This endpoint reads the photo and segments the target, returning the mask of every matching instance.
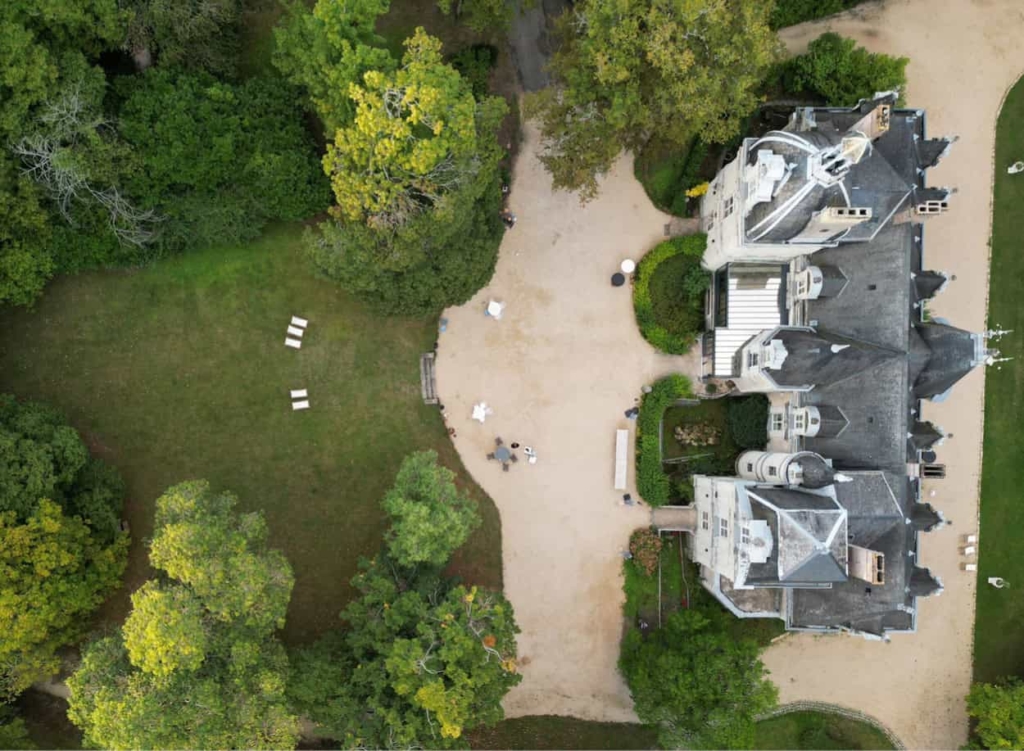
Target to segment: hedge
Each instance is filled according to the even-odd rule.
[[[671,490],[669,477],[663,472],[660,445],[660,428],[663,414],[667,408],[677,400],[692,396],[691,382],[684,375],[670,375],[653,384],[651,391],[643,396],[637,421],[636,454],[637,490],[641,497],[652,507],[665,505],[670,500]]]
[[[706,247],[706,235],[697,234],[673,239],[659,244],[645,255],[637,266],[633,289],[634,308],[638,326],[644,338],[656,348],[669,354],[685,354],[695,343],[699,331],[674,332],[669,330],[658,321],[655,311],[650,286],[652,278],[660,264],[668,259],[682,254],[700,260]],[[703,288],[701,293],[701,305],[703,300]]]

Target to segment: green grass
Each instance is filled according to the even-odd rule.
[[[884,733],[868,723],[836,715],[811,711],[802,711],[779,716],[758,722],[754,749],[816,749],[824,751],[866,749],[890,749],[894,748]]]
[[[330,283],[314,278],[301,253],[298,229],[289,226],[246,248],[217,248],[172,259],[144,271],[91,273],[55,281],[33,312],[8,310],[0,314],[0,389],[63,408],[95,453],[120,469],[128,486],[127,516],[134,537],[125,589],[106,606],[105,617],[116,623],[126,614],[128,594],[150,575],[143,541],[151,535],[155,499],[170,485],[191,478],[208,478],[215,487],[236,491],[243,509],[262,509],[268,521],[272,544],[284,550],[297,575],[284,635],[291,644],[308,640],[337,625],[339,611],[353,594],[349,584],[360,555],[374,555],[380,544],[384,521],[379,503],[405,454],[432,447],[479,501],[484,523],[455,561],[455,570],[476,584],[501,586],[500,522],[494,505],[465,474],[436,408],[421,404],[418,357],[433,347],[437,321],[379,317]],[[311,320],[301,352],[284,348],[285,329],[293,313]],[[309,389],[311,410],[293,414],[287,392],[295,387]]]
[[[686,148],[653,138],[643,149],[634,161],[634,172],[653,204],[664,212],[682,216],[697,205],[695,200],[688,203],[685,191],[705,181],[707,172],[701,169],[708,154],[708,147],[696,137]]]
[[[468,740],[471,748],[478,749],[651,749],[657,748],[656,733],[653,729],[638,724],[624,723],[594,722],[559,716],[544,715],[516,718],[503,721],[490,728],[476,730],[469,734]]]
[[[977,592],[974,661],[975,679],[988,682],[1004,675],[1024,675],[1024,635],[1020,632],[1024,616],[1024,559],[1020,555],[1019,531],[1024,522],[1024,507],[1019,496],[1024,479],[1024,433],[1021,429],[1021,418],[1024,413],[1024,307],[1020,300],[1020,290],[1024,284],[1024,238],[1019,231],[1024,223],[1024,179],[1006,173],[1006,167],[1024,155],[1024,133],[1019,126],[1024,118],[1024,78],[1008,94],[997,124],[994,207],[989,304],[989,326],[1010,329],[1018,333],[999,339],[998,346],[1003,356],[1015,358],[1009,363],[986,369],[984,447],[981,490],[981,549],[978,578],[982,582],[989,576],[1002,576],[1013,585],[1002,590],[980,585]]]

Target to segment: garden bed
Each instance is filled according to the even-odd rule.
[[[638,326],[644,338],[656,348],[669,354],[686,354],[695,343],[699,334],[703,330],[705,293],[710,283],[710,274],[699,265],[706,246],[706,235],[693,235],[672,239],[659,244],[645,255],[637,267],[633,290],[634,308]]]

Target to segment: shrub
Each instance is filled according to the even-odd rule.
[[[450,56],[449,62],[470,85],[473,95],[478,101],[486,97],[489,91],[489,80],[491,71],[495,67],[497,59],[497,50],[494,46],[485,44],[475,44],[462,49]]]
[[[766,396],[760,394],[741,398],[732,398],[727,401],[727,421],[730,435],[734,444],[741,449],[763,449],[768,442],[767,425],[769,410],[769,401]]]
[[[641,333],[647,341],[657,348],[669,354],[684,354],[691,348],[702,328],[704,292],[710,282],[710,276],[699,264],[706,245],[706,235],[692,235],[663,242],[647,253],[638,265],[633,289],[635,314]],[[667,263],[664,273],[659,273],[659,267]]]
[[[908,58],[869,52],[865,49],[857,46],[855,41],[830,32],[822,35],[809,44],[807,53],[796,57],[789,62],[783,75],[783,84],[787,91],[795,93],[807,91],[823,98],[829,106],[853,106],[861,99],[870,98],[875,92],[905,89]]]
[[[646,575],[651,577],[657,569],[662,543],[661,537],[651,528],[640,528],[633,532],[630,539],[629,548],[634,564]]]
[[[670,375],[656,382],[649,393],[644,395],[637,421],[636,455],[637,473],[637,489],[642,498],[653,507],[665,505],[671,498],[671,487],[669,477],[663,472],[660,447],[660,428],[662,416],[666,408],[679,399],[693,395],[690,381],[683,375]]]
[[[700,169],[708,153],[709,146],[698,138],[694,138],[684,151],[678,151],[677,147],[653,141],[635,162],[634,171],[637,178],[643,185],[648,196],[658,209],[680,216],[687,215],[687,191],[705,182],[700,173]]]

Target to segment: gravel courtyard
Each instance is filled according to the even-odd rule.
[[[447,311],[448,329],[441,336],[436,369],[438,392],[456,432],[454,442],[466,467],[495,501],[502,518],[505,589],[522,630],[518,643],[524,680],[505,700],[507,715],[560,714],[603,720],[635,720],[627,689],[616,669],[622,628],[621,556],[632,530],[650,523],[647,507],[625,507],[613,485],[616,428],[630,428],[629,486],[635,498],[632,445],[634,423],[624,418],[646,383],[669,372],[695,372],[697,359],[660,355],[641,338],[633,317],[630,287],[611,288],[610,277],[625,257],[636,259],[664,238],[664,225],[671,219],[654,208],[633,175],[629,158],[622,158],[602,183],[601,197],[582,208],[574,195],[552,192],[549,177],[536,157],[537,132],[528,125],[515,172],[510,203],[519,220],[503,241],[497,270],[491,284],[466,305]],[[486,457],[497,436],[535,448],[540,460],[533,466],[520,459],[508,473]],[[483,400],[495,410],[483,425],[470,419],[473,405]],[[484,316],[486,302],[493,298],[508,305],[500,322]]]

